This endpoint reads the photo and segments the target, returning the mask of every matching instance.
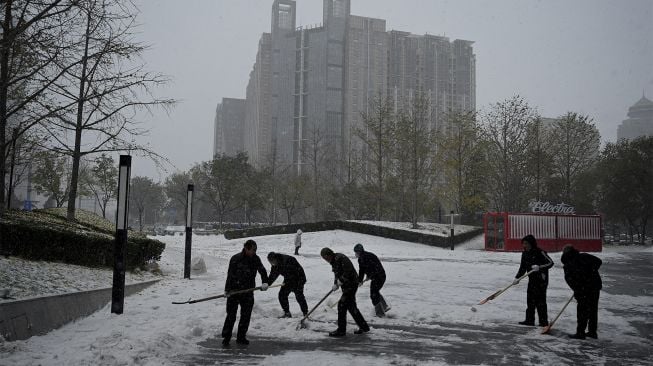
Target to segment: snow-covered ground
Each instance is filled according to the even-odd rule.
[[[359,242],[382,259],[389,277],[382,291],[392,309],[387,318],[375,318],[369,296],[369,287],[365,286],[358,292],[358,305],[373,329],[366,337],[371,343],[400,341],[406,336],[400,331],[390,331],[403,327],[420,326],[440,331],[444,323],[456,324],[463,328],[487,328],[511,326],[524,317],[526,281],[485,305],[477,306],[478,301],[511,282],[519,266],[520,253],[486,252],[482,250],[482,236],[451,250],[341,231],[304,233],[299,259],[309,277],[305,292],[310,308],[329,291],[333,279],[330,267],[319,255],[320,249],[326,246],[350,256],[355,263],[352,247]],[[220,236],[193,236],[193,256],[205,258],[208,272],[189,281],[182,278],[184,237],[156,237],[167,244],[159,266],[165,275],[160,282],[125,300],[124,315],[111,314],[109,306],[90,316],[45,335],[22,341],[0,343],[0,365],[166,365],[180,363],[188,355],[203,352],[198,343],[219,337],[225,315],[225,303],[222,299],[187,305],[174,305],[170,302],[203,297],[222,293],[229,258],[240,251],[245,239],[227,240]],[[317,309],[308,329],[296,330],[300,318],[276,319],[282,313],[275,289],[257,293],[248,336],[254,345],[258,339],[271,338],[296,342],[331,342],[324,332],[335,329],[336,311],[325,305]],[[651,341],[639,337],[624,315],[609,309],[653,309],[653,298],[648,293],[643,296],[611,295],[604,292],[601,298],[599,317],[601,338],[628,344],[641,344]],[[399,359],[389,350],[375,356],[350,354],[346,352],[310,351],[276,352],[256,361],[263,365],[420,364],[424,361]],[[551,277],[548,294],[549,318],[553,317],[571,293],[564,281],[558,253],[552,253],[556,265],[550,272]],[[258,243],[258,253],[269,270],[266,254],[271,251],[292,254],[294,235],[275,235],[255,238]],[[566,332],[574,332],[576,311],[572,307],[562,315],[557,327]],[[605,263],[617,263],[625,258],[618,247],[597,254]],[[538,342],[543,336],[530,328],[523,328],[523,333],[515,342]],[[590,352],[588,362],[595,364],[606,364],[603,357]],[[290,298],[291,311],[294,315],[301,313],[292,294]],[[448,341],[465,343],[469,341],[452,334]],[[561,364],[560,358],[552,357],[543,364]],[[363,339],[352,334],[355,326],[349,325],[348,338]],[[436,357],[427,364],[447,364]],[[443,347],[427,341],[424,347]],[[534,348],[530,356],[535,356],[543,350]],[[652,253],[651,247],[634,249]],[[613,279],[604,275],[604,283],[609,284]],[[106,283],[110,283],[110,272],[106,272]],[[650,316],[642,321],[650,323]],[[475,305],[478,311],[469,311]],[[214,360],[218,364],[226,360]],[[79,276],[72,272],[69,277]]]
[[[0,289],[10,289],[9,296],[15,299],[21,299],[103,288],[112,287],[112,280],[113,270],[104,268],[91,268],[83,266],[52,262],[40,261],[30,261],[15,257],[0,257]],[[126,272],[126,283],[128,284],[156,279],[161,277],[150,272],[144,271]],[[0,303],[7,300],[0,299]]]

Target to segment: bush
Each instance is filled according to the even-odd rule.
[[[78,210],[75,222],[68,222],[65,218],[65,210],[59,209],[46,209],[48,210],[21,211],[9,210],[0,219],[0,253],[4,255],[11,255],[34,260],[58,261],[66,263],[90,266],[113,266],[114,228],[111,222],[89,212]],[[129,232],[125,260],[128,269],[144,266],[148,261],[159,260],[165,247],[164,243],[148,238],[141,234]]]

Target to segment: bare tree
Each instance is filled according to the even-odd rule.
[[[484,135],[488,143],[488,165],[490,169],[488,182],[490,189],[490,193],[496,209],[502,211],[514,211],[523,209],[526,203],[525,193],[531,182],[531,174],[527,170],[527,153],[530,142],[527,137],[529,128],[538,117],[535,111],[521,96],[516,96],[493,105],[490,111],[483,116],[484,122]]]
[[[312,195],[313,217],[313,221],[319,221],[321,218],[322,207],[320,199],[323,195],[321,192],[325,181],[330,181],[330,179],[323,179],[323,174],[322,167],[326,166],[325,162],[329,151],[326,140],[323,133],[319,127],[314,127],[308,130],[308,137],[302,145],[303,162],[310,167],[311,173],[313,194]]]
[[[61,58],[67,47],[60,42],[62,34],[68,30],[67,26],[72,18],[72,8],[76,0],[52,0],[48,1],[36,0],[3,0],[0,4],[0,21],[2,28],[0,37],[0,214],[6,207],[5,190],[5,177],[7,173],[7,156],[9,148],[15,138],[19,138],[32,127],[57,110],[44,101],[49,88],[71,65],[66,65],[62,68],[57,68],[55,62]],[[13,137],[8,137],[6,133],[10,125],[18,131]]]
[[[431,103],[423,93],[417,93],[412,99],[405,104],[405,108],[400,111],[396,129],[397,155],[398,168],[408,187],[408,194],[410,198],[410,208],[409,215],[413,229],[418,227],[417,222],[422,213],[422,203],[429,185],[433,177],[433,166],[435,162],[434,156],[436,143],[436,130],[431,128]]]
[[[548,148],[551,159],[552,173],[562,181],[562,192],[559,198],[567,202],[571,202],[574,196],[574,192],[579,178],[593,167],[598,160],[600,149],[600,134],[589,116],[584,116],[573,112],[569,112],[552,123]]]
[[[133,40],[136,24],[137,9],[127,0],[79,0],[74,8],[79,12],[76,23],[67,36],[74,46],[69,50],[67,57],[75,61],[75,66],[67,70],[50,88],[63,105],[71,106],[58,113],[56,118],[48,119],[46,130],[50,135],[53,150],[72,157],[72,170],[70,195],[68,202],[67,218],[73,221],[75,213],[75,200],[77,196],[80,162],[85,155],[111,151],[138,151],[154,159],[161,157],[145,146],[135,143],[132,137],[146,133],[135,120],[137,112],[158,106],[167,107],[173,104],[173,100],[156,98],[152,93],[152,89],[167,82],[164,76],[145,71],[145,66],[139,59],[146,46]]]
[[[444,191],[446,195],[454,198],[454,205],[456,212],[468,215],[478,208],[475,204],[479,201],[478,192],[474,188],[475,171],[480,168],[477,163],[479,158],[483,156],[482,143],[480,138],[480,127],[477,122],[475,111],[453,111],[447,114],[448,129],[439,146],[443,164],[444,179],[449,188]]]
[[[394,141],[395,128],[395,117],[393,104],[391,99],[383,97],[379,95],[373,99],[370,108],[371,112],[362,114],[363,127],[356,132],[363,144],[365,153],[367,156],[367,163],[373,173],[371,175],[375,186],[376,204],[376,219],[381,221],[384,192],[384,181],[386,177],[391,158],[391,145]]]

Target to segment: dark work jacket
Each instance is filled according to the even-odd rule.
[[[359,266],[358,281],[361,282],[364,280],[365,274],[371,279],[385,279],[386,274],[382,265],[380,261],[376,255],[370,252],[364,251],[359,254],[358,262]]]
[[[531,270],[532,265],[540,265],[540,271],[529,274],[529,283],[538,284],[548,284],[548,269],[554,266],[554,262],[545,251],[535,246],[530,249],[530,250],[522,252],[521,263],[518,272],[514,278],[519,278],[527,272]]]
[[[260,259],[256,254],[250,257],[246,256],[243,248],[243,251],[235,255],[230,259],[227,277],[225,285],[225,292],[248,289],[256,287],[256,283],[255,280],[257,272],[261,274],[261,283],[267,283],[268,279],[267,272]]]
[[[334,274],[334,283],[338,281],[342,283],[341,287],[343,292],[356,291],[358,287],[358,276],[354,267],[352,263],[348,257],[341,253],[335,253],[333,261],[331,263]]]
[[[268,284],[272,284],[278,277],[280,275],[284,277],[284,284],[292,287],[305,285],[306,281],[306,278],[304,270],[297,260],[292,256],[281,254],[276,254],[277,264],[271,267],[270,275],[268,280]]]
[[[598,271],[602,263],[601,259],[590,254],[576,252],[573,256],[568,256],[564,262],[564,270],[565,280],[574,293],[576,297],[582,297],[594,291],[599,291],[602,287],[602,282]]]

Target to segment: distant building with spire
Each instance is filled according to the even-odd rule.
[[[623,121],[620,126],[618,126],[617,136],[618,140],[625,139],[631,140],[643,136],[653,136],[653,101],[649,100],[643,92],[642,98],[630,107],[627,115],[629,118]]]

